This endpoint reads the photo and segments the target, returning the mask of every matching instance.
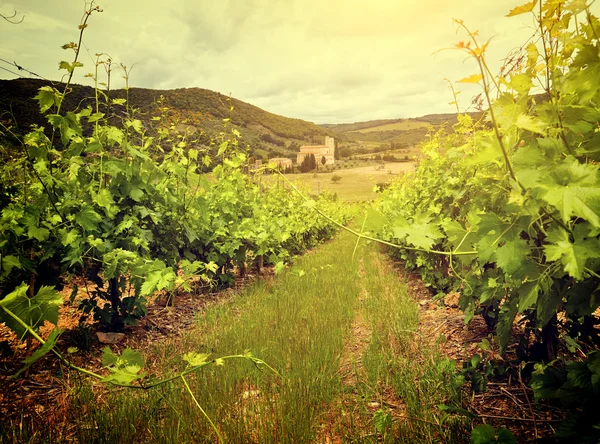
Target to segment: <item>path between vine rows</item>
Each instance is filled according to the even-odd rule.
[[[442,357],[460,360],[477,353],[477,344],[488,335],[483,320],[475,318],[468,328],[464,326],[463,317],[456,306],[456,298],[453,294],[446,298],[446,304],[434,301],[429,291],[415,275],[404,272],[398,264],[394,266],[375,245],[363,246],[352,259],[354,242],[347,233],[341,233],[334,240],[296,260],[296,264],[284,273],[295,279],[313,279],[316,283],[340,273],[349,273],[341,264],[354,261],[356,273],[345,277],[356,281],[357,291],[353,309],[348,319],[341,347],[337,352],[336,369],[338,387],[329,401],[318,407],[312,441],[326,443],[345,442],[350,439],[376,442],[382,437],[373,420],[378,412],[388,415],[394,424],[408,424],[399,430],[410,431],[413,424],[432,420],[411,417],[405,400],[386,380],[387,376],[376,381],[370,380],[364,361],[372,341],[375,326],[368,308],[370,303],[386,297],[393,298],[398,289],[406,289],[412,304],[418,307],[419,319],[417,327],[403,346],[396,333],[384,332],[391,345],[391,352],[408,355],[421,362],[432,358],[421,354],[427,347],[440,352]],[[0,373],[0,414],[9,419],[29,419],[43,431],[73,417],[69,388],[76,375],[64,373],[56,361],[49,357],[37,363],[28,375],[15,381],[9,380],[27,351],[6,329],[0,327],[0,338],[13,348],[11,354],[2,355]],[[188,335],[194,324],[194,317],[223,305],[234,304],[257,277],[251,276],[237,282],[237,289],[209,295],[178,295],[175,307],[164,307],[159,298],[150,304],[148,315],[135,327],[128,330],[123,340],[112,348],[119,351],[128,346],[145,352],[161,341],[176,341]],[[533,437],[532,418],[536,417],[537,436],[548,436],[553,431],[549,427],[557,417],[541,406],[533,411],[529,405],[531,394],[521,386],[509,384],[500,386],[490,397],[483,394],[472,398],[471,408],[495,425],[503,424],[525,440]],[[100,350],[104,345],[95,343],[90,353],[72,355],[75,364],[100,369]],[[73,306],[64,305],[59,326],[68,330],[76,327],[78,315]],[[329,253],[331,262],[320,269],[310,269],[310,258]],[[274,277],[268,269],[259,279],[266,280],[269,291],[277,291],[278,282],[286,277]],[[161,362],[148,360],[146,371],[151,372],[161,369]],[[239,396],[252,397],[261,391],[246,386]],[[331,289],[317,287],[320,297],[327,298]],[[69,346],[66,332],[61,348]],[[512,421],[498,420],[495,416],[511,417]],[[65,288],[64,295],[67,300],[71,289]],[[270,362],[266,352],[261,358]],[[410,436],[403,436],[404,441],[410,442]],[[391,313],[395,307],[389,304],[388,309]],[[499,397],[500,389],[506,393]],[[98,390],[102,396],[106,391]]]

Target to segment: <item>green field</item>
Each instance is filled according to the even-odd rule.
[[[340,200],[351,202],[369,201],[376,198],[377,194],[373,189],[376,183],[389,182],[400,175],[413,170],[414,165],[411,161],[403,163],[385,163],[384,168],[377,165],[348,169],[328,173],[302,174],[291,174],[284,176],[298,185],[302,189],[311,194],[318,194],[326,191],[335,192]],[[266,183],[276,183],[282,186],[287,186],[281,177],[273,176],[265,176]],[[332,178],[335,174],[343,178],[337,183],[332,182]]]
[[[377,126],[362,129],[350,132],[357,133],[366,133],[378,131],[406,131],[418,128],[424,128],[429,126],[429,124],[423,121],[407,120],[403,121]]]

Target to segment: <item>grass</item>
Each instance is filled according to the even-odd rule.
[[[226,442],[265,442],[308,441],[314,437],[313,427],[321,410],[338,392],[337,363],[345,334],[353,317],[353,304],[358,292],[356,265],[349,261],[338,261],[340,249],[352,254],[352,239],[346,235],[341,239],[326,245],[316,254],[309,254],[299,260],[296,266],[279,277],[275,283],[259,282],[236,297],[234,301],[216,306],[198,316],[197,330],[185,337],[182,343],[175,342],[157,345],[151,353],[154,359],[165,362],[166,368],[180,365],[180,355],[187,351],[209,352],[215,356],[239,353],[249,349],[281,372],[282,378],[243,362],[226,364],[224,368],[209,369],[190,379],[190,384],[199,402],[217,425]],[[107,405],[87,420],[99,426],[90,436],[84,433],[79,440],[101,442],[127,442],[143,440],[155,442],[195,442],[215,439],[214,433],[179,384],[135,397],[129,393],[113,392]],[[111,424],[120,424],[113,434]],[[124,422],[131,426],[120,426]]]
[[[183,368],[182,354],[189,351],[209,353],[214,357],[240,353],[247,349],[280,371],[281,377],[243,361],[227,361],[223,367],[210,366],[187,379],[200,405],[214,421],[225,442],[319,442],[325,430],[348,441],[375,442],[379,439],[389,442],[459,441],[455,426],[441,425],[436,405],[451,400],[450,365],[420,343],[414,332],[418,322],[418,308],[406,293],[406,288],[374,245],[360,246],[353,261],[355,238],[344,231],[332,241],[298,259],[295,265],[273,280],[258,282],[231,298],[213,305],[198,315],[196,327],[182,338],[156,344],[146,352],[147,361],[161,362],[165,372]],[[175,382],[147,392],[78,385],[70,421],[78,442],[109,443],[149,442],[215,442],[217,437],[205,418],[198,410],[180,382]],[[347,355],[356,319],[364,319],[369,335],[353,359],[365,363],[351,388],[340,374],[340,361]],[[379,416],[390,414],[390,424],[383,430],[377,428],[368,400],[380,400]],[[384,400],[391,395],[395,402],[406,406],[406,418],[388,413]],[[353,395],[356,406],[351,412],[340,400]]]
[[[298,184],[312,194],[318,194],[325,191],[337,194],[339,200],[350,202],[357,202],[370,201],[376,199],[378,195],[373,189],[377,183],[390,181],[398,175],[413,169],[413,163],[408,162],[404,163],[386,163],[381,170],[380,165],[374,165],[363,167],[337,169],[331,172],[323,173],[290,174],[285,176],[290,180]],[[265,176],[264,180],[268,183],[276,183],[283,187],[283,180],[275,176]],[[333,183],[331,179],[334,174],[343,177],[338,183]]]

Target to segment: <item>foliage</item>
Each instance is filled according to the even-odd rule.
[[[120,98],[115,91],[101,91],[97,68],[107,62],[100,55],[91,78],[97,83],[90,100],[77,108],[63,105],[74,89],[67,82],[62,92],[53,86],[42,86],[35,97],[45,121],[44,126],[36,126],[22,137],[10,123],[2,123],[1,129],[8,143],[0,153],[7,162],[2,165],[0,219],[0,286],[7,300],[32,307],[51,290],[43,285],[53,286],[64,274],[79,274],[94,284],[80,308],[109,330],[117,330],[132,323],[145,314],[147,297],[158,291],[172,292],[232,283],[234,269],[245,270],[247,263],[278,263],[332,235],[334,226],[301,205],[302,199],[276,189],[264,189],[246,171],[247,156],[240,144],[241,134],[224,118],[221,130],[212,137],[179,130],[166,116],[170,109],[159,103],[160,116],[145,124],[137,116],[139,111],[128,101],[137,94],[127,87]],[[80,67],[78,44],[64,45],[75,53],[73,61],[59,63],[69,76]],[[337,205],[322,197],[319,204],[336,213]],[[86,12],[85,19],[99,8],[95,7]],[[25,296],[26,287],[20,282],[29,282],[29,294]],[[38,322],[25,312],[28,322]],[[127,82],[129,72],[122,66]]]
[[[525,316],[537,339],[544,344],[546,358],[553,359],[556,352],[556,313],[563,312],[575,324],[599,307],[597,295],[600,266],[600,208],[597,203],[600,192],[600,171],[598,167],[597,123],[600,113],[596,106],[599,91],[584,80],[594,75],[599,60],[593,49],[598,43],[594,28],[597,19],[574,3],[561,1],[561,9],[552,2],[541,5],[540,30],[547,52],[540,54],[533,43],[526,48],[527,62],[498,78],[491,76],[484,58],[486,45],[479,45],[475,34],[469,32],[469,43],[461,42],[456,47],[472,55],[482,70],[478,77],[491,104],[488,114],[491,125],[482,125],[462,114],[452,134],[437,132],[423,148],[423,156],[415,173],[398,182],[385,192],[379,206],[390,222],[384,233],[386,239],[412,247],[394,252],[411,267],[418,267],[429,285],[436,291],[460,290],[462,294],[460,304],[468,322],[475,312],[484,314],[491,328],[495,328],[503,348],[507,344],[516,315]],[[547,87],[547,101],[529,95],[535,81]],[[566,27],[574,18],[573,9],[586,13],[587,23],[580,21],[578,29],[572,30]],[[495,102],[491,98],[492,86],[497,87]],[[541,73],[550,73],[547,79],[539,77]]]
[[[562,422],[556,434],[557,438],[563,439],[567,441],[574,441],[588,443],[596,443],[600,438],[600,421],[597,415],[597,407],[600,400],[600,351],[589,352],[584,362],[571,362],[564,366],[554,363],[550,365],[537,364],[532,379],[532,385],[536,400],[544,399],[559,402],[561,406],[570,410],[568,418]]]
[[[471,435],[471,442],[474,444],[491,444],[495,443],[502,444],[516,444],[516,440],[513,434],[509,430],[504,427],[499,427],[496,431],[491,425],[483,424],[474,428]]]
[[[482,314],[504,350],[513,333],[513,325],[517,319],[526,327],[519,337],[519,359],[553,361],[557,356],[559,334],[575,345],[578,340],[597,345],[600,341],[593,312],[600,306],[600,183],[599,151],[600,91],[597,80],[600,75],[598,30],[600,23],[583,1],[560,0],[528,3],[508,14],[532,13],[539,26],[538,33],[512,65],[503,67],[498,77],[492,74],[485,58],[488,43],[479,44],[477,32],[470,32],[461,20],[456,21],[458,28],[467,33],[467,40],[459,42],[454,48],[469,55],[477,64],[479,72],[460,81],[480,84],[488,106],[485,122],[477,122],[467,115],[460,115],[452,133],[440,129],[422,148],[423,154],[414,174],[401,178],[383,193],[377,207],[387,220],[380,236],[391,246],[390,253],[404,261],[409,268],[417,268],[433,292],[460,291],[460,306],[464,311],[467,324],[476,313]],[[580,363],[562,371],[550,366],[537,371],[538,396],[576,399],[585,378],[577,380],[586,364]],[[557,395],[544,391],[549,377],[559,374]],[[535,85],[542,85],[544,95],[533,95]],[[575,423],[568,419],[564,430]],[[472,365],[474,376],[479,363]]]

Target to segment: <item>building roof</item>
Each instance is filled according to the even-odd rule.
[[[326,145],[316,145],[312,146],[301,146],[300,150],[303,151],[307,151],[319,149],[330,148]]]

